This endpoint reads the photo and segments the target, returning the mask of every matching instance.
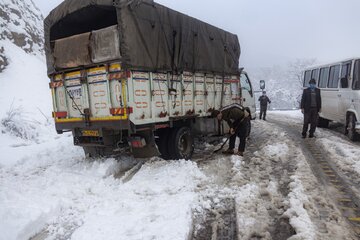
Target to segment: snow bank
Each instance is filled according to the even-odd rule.
[[[269,220],[269,216],[266,208],[262,201],[260,194],[260,188],[255,184],[247,184],[239,189],[237,195],[235,199],[236,203],[236,207],[238,230],[238,236],[242,239],[251,239],[256,236],[267,239],[269,238],[268,226]]]
[[[84,224],[73,233],[72,239],[80,240],[87,239],[186,239],[191,230],[192,206],[197,198],[194,190],[198,182],[204,177],[195,164],[191,162],[182,161],[178,162],[167,162],[161,161],[154,163],[145,165],[135,176],[130,182],[116,189],[116,194],[108,198],[100,205],[88,212],[84,219]]]
[[[36,145],[50,141],[57,137],[51,115],[52,108],[51,95],[48,86],[48,80],[46,74],[46,69],[42,58],[28,54],[23,50],[7,40],[0,40],[1,44],[5,45],[6,53],[9,58],[10,65],[0,75],[0,83],[1,85],[0,92],[0,153],[1,151],[0,165],[4,165],[15,164],[22,159],[26,152],[30,155],[43,147]]]
[[[0,224],[0,230],[7,240],[16,239],[25,239],[45,228],[51,238],[91,239],[185,239],[191,231],[192,219],[192,209],[198,200],[195,191],[198,183],[204,179],[204,175],[200,171],[195,163],[184,161],[169,162],[161,161],[152,162],[145,164],[132,180],[124,184],[120,179],[114,179],[113,175],[108,175],[116,168],[119,163],[113,159],[100,160],[93,162],[88,162],[82,157],[82,153],[78,148],[72,147],[71,139],[61,138],[56,146],[50,147],[44,151],[24,159],[15,166],[4,167],[0,168],[0,219],[7,219]]]
[[[29,115],[33,119],[45,121],[47,117],[51,119],[52,104],[51,93],[49,87],[49,80],[46,75],[45,58],[29,55],[23,50],[7,40],[0,40],[0,42],[5,48],[5,52],[9,60],[9,65],[0,75],[0,81],[1,85],[0,92],[0,116],[4,117],[12,105],[15,108],[22,107],[23,111]]]

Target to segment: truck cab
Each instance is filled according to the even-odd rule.
[[[256,110],[255,93],[252,84],[248,75],[246,71],[242,70],[241,73],[240,77],[241,95],[242,96],[241,103],[242,106],[249,109],[250,110],[251,118],[254,119],[256,118]]]

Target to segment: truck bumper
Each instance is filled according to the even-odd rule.
[[[84,129],[95,130],[104,128],[114,130],[127,130],[130,128],[130,124],[129,120],[120,120],[118,121],[102,121],[86,123],[85,121],[69,122],[57,122],[55,123],[55,127],[57,132],[60,133],[67,131],[71,131],[75,129]]]

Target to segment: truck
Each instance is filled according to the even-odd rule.
[[[57,133],[72,132],[75,145],[83,147],[86,155],[90,157],[107,156],[115,154],[131,153],[136,158],[159,156],[165,159],[190,159],[194,150],[194,136],[200,135],[223,134],[224,126],[211,116],[214,111],[231,104],[236,104],[247,108],[255,118],[255,102],[253,88],[247,74],[239,68],[240,46],[237,36],[228,32],[149,0],[65,0],[48,15],[44,22],[47,67],[53,104],[53,116]]]

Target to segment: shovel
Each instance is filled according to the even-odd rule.
[[[216,150],[212,153],[217,153],[223,149],[223,148],[232,136],[235,135],[240,125],[245,119],[247,117],[245,114],[245,118],[244,116],[242,120],[241,120],[239,124],[234,130],[235,133],[230,135],[222,145],[219,149]],[[247,112],[246,110],[245,112]]]
[[[222,150],[229,140],[233,135],[230,135],[222,145],[219,149],[216,150],[212,153],[217,153]]]

